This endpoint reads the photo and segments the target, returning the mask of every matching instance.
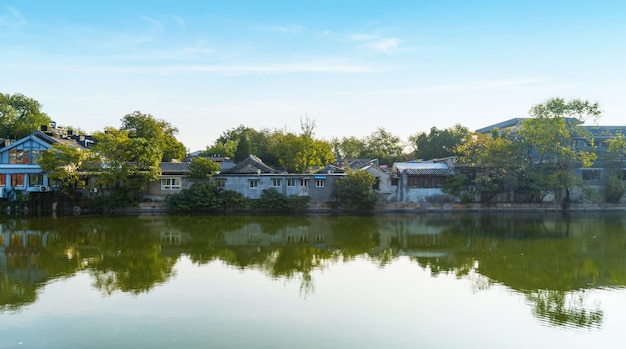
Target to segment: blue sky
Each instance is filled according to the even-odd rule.
[[[136,110],[164,119],[179,129],[178,137],[191,151],[206,148],[223,132],[240,125],[300,132],[300,122],[306,114],[316,123],[315,137],[327,139],[348,136],[364,137],[381,127],[402,139],[434,127],[445,128],[459,123],[473,130],[513,117],[525,117],[531,106],[552,97],[577,98],[600,102],[604,112],[600,125],[626,125],[626,1],[444,1],[154,1],[0,1],[0,6],[0,93],[22,93],[43,103],[43,110],[59,124],[75,126],[91,133],[107,126],[119,127],[121,117]]]

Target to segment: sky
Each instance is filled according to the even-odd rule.
[[[299,134],[301,122],[307,118],[315,123],[315,138],[324,139],[351,137],[363,138],[381,128],[405,141],[413,134],[460,124],[473,130],[512,118],[528,116],[528,109],[553,97],[599,102],[604,113],[598,124],[626,126],[626,1],[531,0],[499,1],[353,1],[349,0],[283,1],[158,1],[54,1],[0,0],[0,93],[21,93],[42,103],[44,111],[59,125],[77,127],[89,133],[111,126],[120,127],[123,116],[137,110],[166,121],[179,130],[177,137],[191,152],[211,146],[222,133],[241,125],[257,129],[278,129]]]

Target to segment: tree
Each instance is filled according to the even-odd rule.
[[[573,169],[580,165],[584,167],[590,166],[596,157],[595,151],[582,149],[574,146],[575,139],[590,136],[579,125],[588,119],[596,119],[600,114],[598,104],[577,100],[566,101],[558,97],[533,107],[529,112],[532,117],[523,121],[517,131],[500,133],[498,129],[493,131],[491,137],[487,136],[477,137],[458,148],[461,153],[461,161],[466,162],[478,167],[479,171],[474,183],[481,192],[483,201],[488,201],[500,193],[511,192],[515,194],[515,201],[540,201],[551,191],[564,202],[570,201],[570,188],[578,183]]]
[[[570,189],[576,182],[576,178],[573,172],[574,167],[579,163],[584,167],[589,167],[597,157],[595,151],[574,148],[574,137],[583,137],[589,135],[579,126],[589,119],[595,121],[602,114],[598,104],[576,99],[566,101],[560,98],[552,98],[545,102],[532,107],[529,113],[532,117],[523,121],[520,134],[523,139],[533,150],[530,155],[530,160],[534,167],[541,172],[541,176],[546,179],[544,190],[553,190],[557,198],[561,197],[561,193],[565,192],[562,202],[570,202]]]
[[[220,143],[216,142],[211,146],[206,148],[205,152],[202,152],[201,156],[209,157],[214,156],[222,156],[232,158],[234,157],[237,148],[238,142],[230,140],[225,143]]]
[[[114,189],[114,193],[120,196],[119,205],[133,204],[140,196],[149,182],[158,179],[160,174],[159,162],[162,158],[162,150],[149,141],[143,138],[130,138],[128,130],[119,130],[109,127],[103,132],[98,132],[93,135],[97,142],[93,150],[100,158],[100,163],[97,169],[99,173],[98,182]]]
[[[213,173],[220,171],[221,168],[219,164],[215,162],[208,158],[201,157],[197,157],[190,163],[189,168],[189,177],[195,179],[207,179],[211,177]]]
[[[301,133],[302,131],[301,136],[309,138],[313,138],[314,132],[316,125],[316,124],[315,120],[311,118],[309,114],[305,113],[304,117],[300,118]]]
[[[299,136],[292,133],[283,133],[278,131],[273,134],[268,151],[278,158],[279,166],[289,172],[296,173],[303,173],[313,168],[323,166],[333,162],[334,158],[332,151],[332,146],[328,142],[320,140],[315,140],[307,136],[301,135]]]
[[[381,164],[391,165],[396,161],[402,159],[403,151],[404,148],[399,137],[393,135],[383,128],[378,128],[379,129],[366,137],[364,141],[365,145],[365,151],[361,154],[374,159],[378,159]]]
[[[79,170],[81,170],[85,162],[91,160],[91,152],[87,150],[82,150],[58,143],[53,145],[50,150],[43,152],[39,164],[44,172],[46,172],[50,180],[61,182],[61,192],[66,198],[71,200],[75,199],[75,188],[84,188],[85,182],[79,174]]]
[[[362,170],[354,170],[348,169],[345,176],[335,183],[335,194],[338,207],[343,208],[361,210],[371,210],[375,206],[377,198],[373,187],[376,182],[376,178],[367,172]]]
[[[608,150],[606,158],[607,163],[606,168],[606,185],[604,189],[605,201],[611,203],[618,203],[626,190],[623,182],[624,178],[624,158],[626,155],[626,139],[623,134],[619,133],[613,138],[608,141]]]
[[[247,135],[243,134],[240,138],[237,145],[234,155],[234,159],[235,163],[237,163],[245,159],[250,155],[251,155],[251,150],[250,143],[248,139]]]
[[[0,93],[0,136],[9,139],[20,139],[40,129],[41,126],[48,126],[52,121],[49,116],[41,111],[42,106],[38,101],[20,94],[13,95]]]
[[[433,126],[428,134],[424,132],[414,135],[409,138],[410,143],[415,146],[415,152],[416,158],[425,159],[429,159],[442,158],[457,155],[459,155],[457,148],[466,141],[470,133],[469,129],[458,124],[451,127],[441,130]]]
[[[363,157],[363,153],[366,147],[365,141],[360,140],[353,136],[350,137],[344,137],[340,140],[337,138],[333,138],[331,142],[333,146],[335,157],[341,159],[357,159]]]
[[[478,168],[478,173],[471,184],[475,185],[480,194],[482,202],[490,202],[496,195],[517,190],[520,179],[524,171],[527,161],[524,157],[526,153],[524,144],[518,141],[508,138],[496,136],[494,137],[476,135],[478,136],[458,147],[461,162],[468,163],[477,168]],[[463,192],[458,188],[449,188],[451,194]],[[457,183],[460,181],[452,181],[452,183]]]
[[[161,161],[168,162],[174,159],[182,159],[186,154],[186,149],[184,145],[174,137],[179,131],[169,123],[163,120],[157,119],[149,114],[144,114],[138,111],[125,115],[122,119],[122,125],[121,130],[127,130],[129,138],[142,138],[150,142],[162,152],[162,157]]]

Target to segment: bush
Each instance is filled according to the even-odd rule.
[[[219,210],[231,208],[244,208],[248,206],[248,200],[238,193],[233,191],[227,190],[217,186],[213,183],[195,183],[191,188],[182,190],[181,193],[169,196],[166,200],[168,207],[178,210]]]
[[[254,207],[260,209],[282,211],[292,211],[300,209],[304,209],[308,207],[309,197],[307,196],[295,196],[297,195],[286,196],[280,193],[274,188],[270,188],[263,191],[259,199],[254,201]]]
[[[625,191],[624,184],[622,183],[622,179],[617,176],[607,176],[607,181],[605,189],[605,201],[608,203],[618,203]]]
[[[375,191],[373,190],[373,186],[376,182],[376,178],[367,172],[362,170],[357,170],[355,171],[349,170],[346,176],[335,183],[335,194],[337,201],[337,206],[340,208],[344,208],[356,210],[370,210],[374,208],[377,198]]]

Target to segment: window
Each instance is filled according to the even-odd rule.
[[[215,185],[218,187],[224,188],[226,183],[226,179],[216,179],[215,181]]]
[[[290,178],[291,179],[287,179],[287,186],[290,187],[295,187],[296,185],[296,179]]]
[[[440,188],[444,185],[446,180],[445,177],[435,176],[409,176],[407,180],[407,184],[408,188]]]
[[[30,157],[28,156],[27,155],[25,159],[25,153],[29,154],[29,150],[24,151],[23,149],[19,149],[15,148],[9,150],[9,163],[12,164],[21,164],[30,163],[24,161],[26,160],[30,161]]]
[[[6,176],[7,178],[6,174],[0,174],[0,185],[1,187],[5,187],[6,185]]]
[[[181,190],[182,188],[181,178],[179,177],[172,177],[168,178],[162,178],[161,181],[161,190]]]
[[[259,181],[255,179],[254,180],[250,180],[249,183],[249,187],[252,188],[256,188],[258,187]]]
[[[583,170],[582,171],[582,179],[586,181],[600,180],[601,170],[599,169],[585,169]]]
[[[38,187],[43,186],[43,175],[41,174],[29,174],[29,186],[32,187],[36,186]]]
[[[32,149],[34,150],[31,150],[31,163],[34,164],[38,164],[41,156],[41,154],[40,150],[36,149]]]
[[[300,186],[304,187],[308,187],[309,185],[309,179],[307,178],[304,178],[300,179]]]
[[[23,174],[11,174],[11,186],[14,187],[23,187],[24,185],[24,181],[25,175]]]
[[[325,186],[325,179],[316,179],[316,187],[320,188]]]
[[[276,187],[280,187],[281,185],[281,179],[279,178],[272,178],[272,186]]]

